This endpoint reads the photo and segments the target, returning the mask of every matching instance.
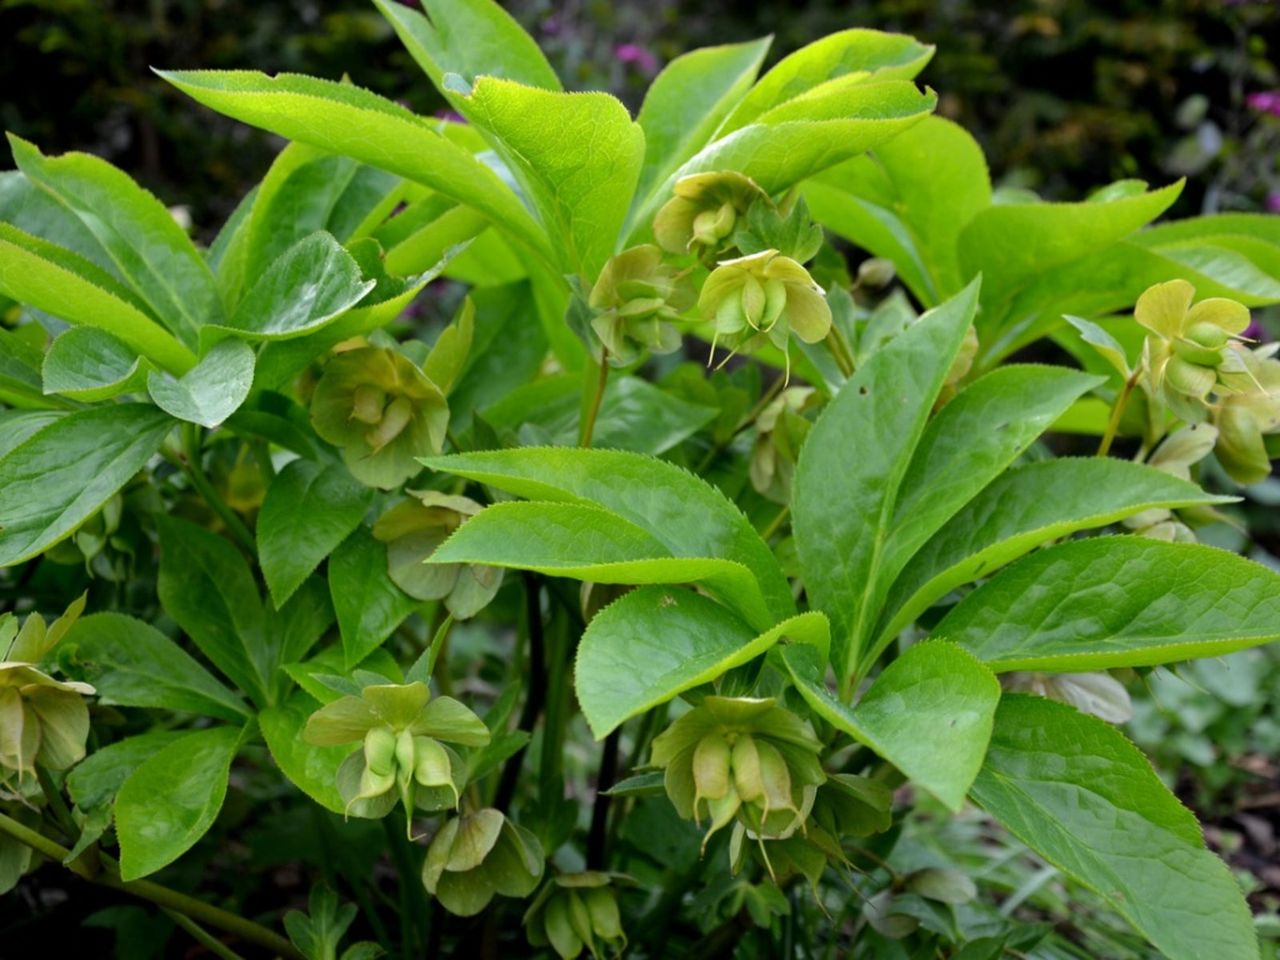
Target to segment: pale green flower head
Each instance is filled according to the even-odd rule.
[[[676,181],[673,197],[658,211],[653,223],[654,234],[659,246],[671,253],[717,254],[732,246],[731,238],[739,220],[756,201],[770,202],[768,195],[749,177],[733,171],[717,171],[690,175]]]
[[[662,251],[651,243],[630,248],[612,257],[605,265],[588,298],[588,304],[594,312],[590,325],[615,364],[631,363],[644,350],[660,354],[671,353],[680,346],[680,333],[673,324],[694,302],[692,291],[676,268],[664,262]]]
[[[484,909],[496,895],[523,899],[534,892],[543,874],[545,857],[540,843],[530,831],[514,823],[497,809],[485,808],[446,820],[429,845],[422,873],[424,887],[452,914],[471,917]]]
[[[364,484],[391,490],[422,470],[415,458],[441,452],[450,415],[444,393],[412,361],[394,349],[369,346],[338,353],[326,363],[311,400],[311,420],[319,436],[340,448],[350,472]]]
[[[630,878],[599,871],[555,875],[543,888],[522,919],[530,945],[537,947],[550,946],[562,960],[572,960],[586,952],[594,958],[622,956],[627,944],[616,897],[615,881]]]

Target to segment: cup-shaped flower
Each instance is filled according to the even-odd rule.
[[[676,181],[673,197],[658,212],[653,222],[654,236],[659,246],[671,253],[717,254],[727,249],[739,220],[755,202],[770,203],[768,195],[749,177],[733,171],[717,171],[690,175]]]
[[[756,419],[757,432],[749,463],[749,477],[754,489],[769,500],[783,504],[790,502],[791,487],[799,451],[812,423],[801,414],[815,397],[815,390],[807,387],[787,388],[765,408]]]
[[[523,921],[530,945],[537,947],[550,946],[564,960],[572,960],[587,950],[593,958],[621,956],[627,943],[621,922],[614,883],[617,875],[596,871],[557,875],[545,885],[524,915]]]
[[[823,292],[801,264],[771,249],[755,254],[721,262],[705,281],[698,302],[699,311],[705,319],[714,323],[714,343],[723,342],[732,352],[768,341],[786,354],[792,332],[805,343],[818,343],[826,337],[832,325],[832,314]]]
[[[588,304],[594,312],[590,325],[615,364],[631,363],[640,352],[671,353],[680,346],[680,335],[673,323],[694,304],[693,292],[676,268],[664,262],[662,251],[651,243],[633,247],[614,256],[606,263],[589,295]]]
[[[777,704],[776,699],[732,698],[709,696],[653,740],[652,763],[664,769],[664,783],[668,797],[683,818],[710,822],[706,839],[736,818],[754,838],[785,838],[803,825],[817,785],[827,779],[817,755],[822,747],[809,724]]]
[[[345,695],[312,714],[304,730],[304,740],[313,745],[326,747],[360,742],[362,748],[352,753],[338,769],[337,786],[349,814],[369,818],[383,817],[400,801],[409,819],[415,809],[436,810],[457,806],[464,771],[459,757],[446,745],[483,746],[489,742],[489,732],[481,720],[459,701],[444,696],[431,699],[428,687],[419,681],[407,684],[379,684],[364,687],[359,696]]]
[[[545,857],[538,839],[528,830],[514,823],[497,809],[485,808],[447,820],[430,843],[422,871],[423,886],[451,913],[461,916],[473,916],[485,908],[495,895],[522,898],[532,894],[542,877]]]
[[[394,349],[370,346],[339,352],[326,363],[311,400],[311,420],[319,436],[339,447],[352,474],[364,484],[385,489],[394,488],[423,469],[415,458],[441,451],[450,414],[444,394],[411,360]]]
[[[427,562],[441,544],[463,523],[482,509],[480,504],[466,497],[449,495],[433,490],[407,491],[407,498],[386,511],[373,526],[373,536],[387,544],[389,577],[406,593],[418,600],[443,600],[450,613],[457,619],[468,619],[487,606],[496,594],[503,580],[503,570],[497,567],[468,564],[434,564]]]
[[[1274,357],[1278,345],[1273,343],[1251,351],[1237,348],[1232,351],[1238,358],[1242,370],[1221,376],[1223,393],[1215,411],[1215,423],[1218,429],[1218,441],[1214,451],[1229,476],[1244,485],[1261,482],[1271,473],[1270,452],[1265,437],[1280,434],[1280,361]]]

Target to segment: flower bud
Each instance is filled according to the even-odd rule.
[[[658,353],[670,353],[679,347],[681,337],[673,324],[694,303],[691,290],[675,268],[663,262],[662,251],[651,243],[630,248],[612,257],[605,265],[588,298],[588,305],[594,313],[590,327],[616,364],[630,363],[643,349]]]
[[[801,413],[815,401],[816,393],[811,387],[786,389],[761,412],[756,421],[757,433],[749,462],[749,477],[755,490],[768,499],[781,504],[789,503],[794,472],[800,449],[812,424]]]
[[[593,957],[622,955],[627,943],[621,924],[614,882],[629,879],[620,875],[590,871],[556,876],[545,885],[522,919],[530,945],[537,947],[551,946],[562,960],[572,960],[586,951]]]
[[[739,220],[756,201],[771,205],[768,195],[748,177],[731,171],[696,174],[682,178],[675,184],[673,197],[657,213],[653,222],[654,235],[659,247],[671,253],[680,254],[692,252],[698,255],[719,253],[731,246],[730,239]]]
[[[532,833],[509,820],[498,810],[487,808],[446,821],[429,845],[422,873],[424,887],[452,914],[471,917],[485,908],[495,895],[522,898],[533,892],[543,874],[544,856],[540,843]]]

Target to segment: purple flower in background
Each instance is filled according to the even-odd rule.
[[[454,123],[467,124],[466,118],[450,108],[444,108],[435,112],[434,116],[440,119]]]
[[[648,75],[656,74],[659,65],[656,57],[651,51],[644,47],[633,43],[628,43],[615,46],[615,55],[620,62],[633,65],[642,72]]]
[[[1280,117],[1280,89],[1271,91],[1261,91],[1250,94],[1246,97],[1246,105],[1254,110]]]
[[[561,23],[560,19],[557,15],[553,14],[544,19],[541,24],[541,30],[545,36],[557,36],[561,30]]]
[[[1272,193],[1267,197],[1266,204],[1267,210],[1272,213],[1280,213],[1280,193]]]

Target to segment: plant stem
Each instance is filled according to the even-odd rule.
[[[174,923],[190,935],[198,943],[223,960],[245,960],[242,956],[217,939],[188,917],[179,912],[162,906],[161,910],[172,919]]]
[[[583,422],[580,440],[580,446],[587,449],[591,446],[594,430],[599,411],[607,384],[609,369],[609,354],[607,348],[602,347],[597,381],[595,391]]]
[[[162,908],[178,912],[193,920],[227,931],[266,948],[290,960],[305,960],[304,956],[288,940],[262,925],[153,882],[144,880],[123,881],[109,868],[89,877],[85,867],[74,864],[67,868],[82,878],[104,887],[128,893],[151,902]],[[71,851],[61,845],[4,814],[0,814],[0,831],[57,862],[62,862]]]
[[[203,470],[200,439],[200,428],[193,424],[183,424],[183,433],[187,472],[197,490],[223,522],[229,532],[251,556],[256,556],[257,550],[254,538],[239,516],[222,500]]]
[[[855,368],[852,351],[842,332],[837,325],[833,322],[825,342],[839,369],[846,379],[852,376]]]
[[[783,505],[776,515],[760,533],[761,538],[767,542],[781,527],[787,518],[790,512],[790,505]]]
[[[1107,424],[1099,445],[1096,456],[1101,457],[1107,456],[1119,426],[1120,421],[1128,402],[1141,374],[1141,365],[1126,380],[1114,404]]]
[[[741,419],[727,439],[712,446],[695,469],[695,473],[702,476],[722,452],[743,432],[753,425],[765,408],[776,399],[785,387],[785,377],[779,376],[773,380],[757,402],[745,416]]]
[[[603,746],[600,766],[597,781],[587,848],[587,869],[603,869],[605,865],[608,816],[611,798],[606,792],[613,785],[617,771],[619,748],[620,726],[606,736]]]
[[[547,680],[546,673],[545,644],[542,623],[540,581],[536,575],[527,572],[523,574],[525,594],[527,627],[529,645],[528,658],[528,691],[517,728],[531,733],[542,711]],[[506,761],[492,804],[496,809],[505,812],[513,798],[527,749],[527,743]]]

